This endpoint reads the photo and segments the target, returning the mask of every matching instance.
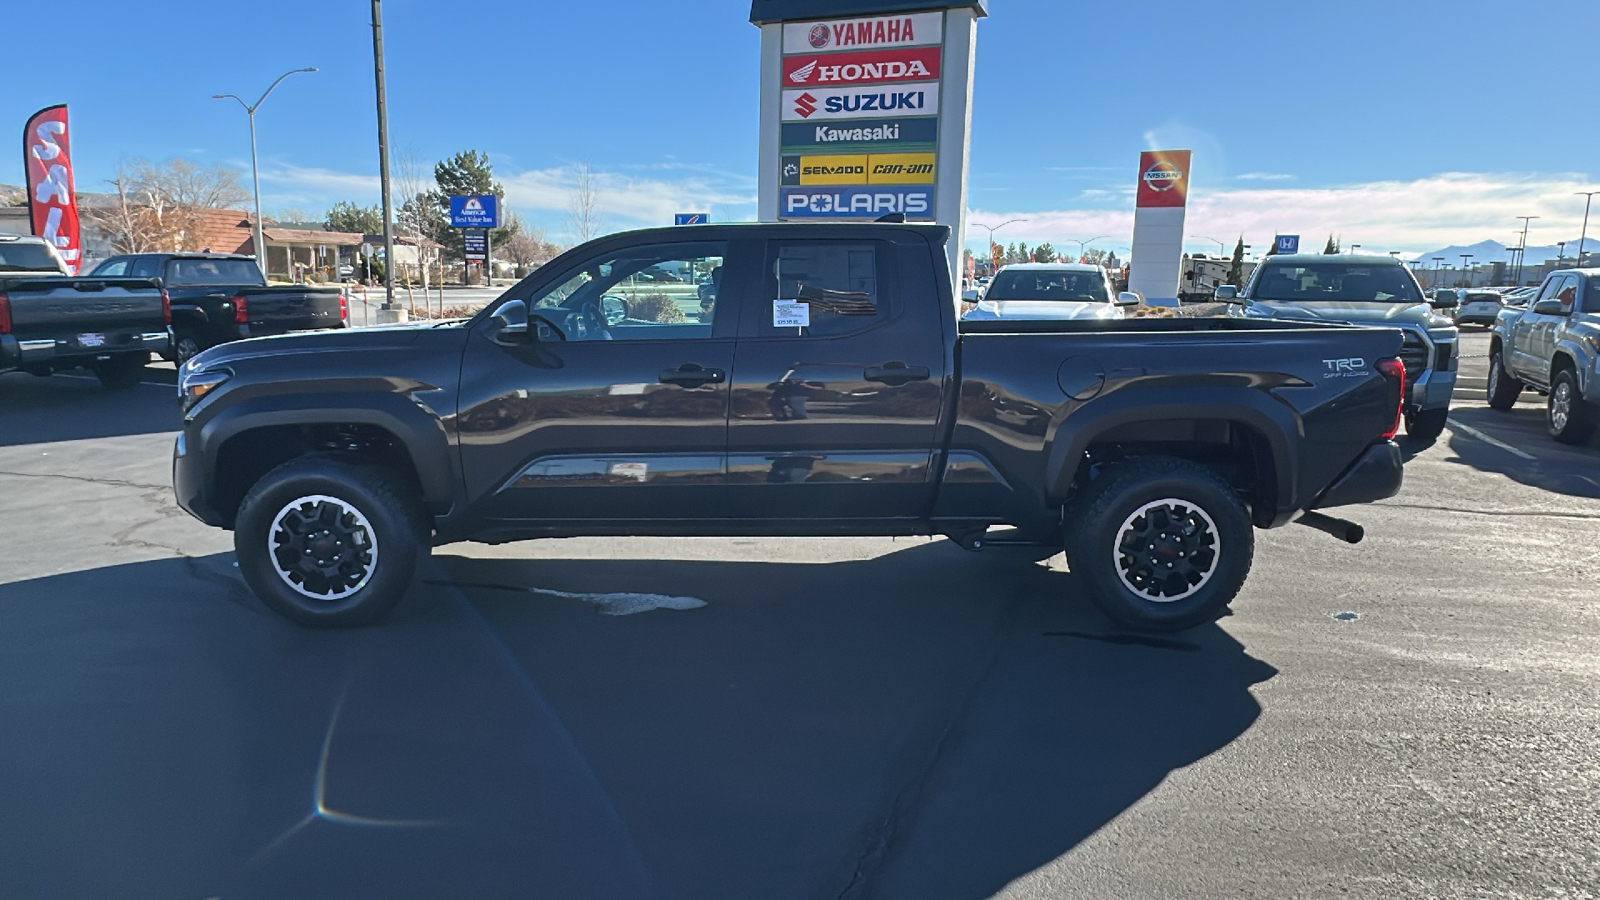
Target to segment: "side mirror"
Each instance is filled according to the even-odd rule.
[[[1214,297],[1217,302],[1232,303],[1238,302],[1238,287],[1233,285],[1220,285],[1215,290]]]
[[[1559,299],[1551,298],[1537,301],[1532,308],[1533,314],[1556,316],[1566,316],[1570,314],[1570,309],[1564,305]]]
[[[604,296],[602,301],[607,327],[618,325],[628,318],[630,310],[629,304],[623,298],[612,296]]]
[[[962,298],[962,302],[970,304],[976,304],[979,300],[979,291],[975,289],[968,289],[963,292]]]
[[[495,325],[495,340],[503,342],[511,342],[528,336],[529,318],[526,303],[521,300],[511,300],[501,305],[492,318]]]
[[[1119,307],[1133,307],[1141,305],[1143,299],[1136,293],[1124,291],[1118,294],[1115,305]]]

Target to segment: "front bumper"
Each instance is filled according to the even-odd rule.
[[[1319,509],[1372,502],[1393,497],[1400,491],[1403,481],[1403,459],[1398,445],[1392,441],[1384,441],[1371,446],[1334,482],[1310,508]]]
[[[206,502],[206,462],[201,454],[191,451],[184,432],[180,432],[175,442],[173,461],[173,487],[178,506],[203,523],[215,527],[228,527],[223,517]]]

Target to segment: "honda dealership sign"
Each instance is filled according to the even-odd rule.
[[[1182,251],[1185,213],[1190,175],[1191,152],[1187,150],[1143,152],[1140,158],[1133,240],[1130,254],[1129,289],[1142,295],[1148,303],[1156,305],[1176,305],[1182,265]]]
[[[954,230],[950,246],[952,269],[959,258],[964,222],[973,53],[977,18],[986,14],[986,0],[869,0],[844,4],[835,0],[752,0],[752,21],[762,27],[762,51],[759,219],[764,220],[872,220],[897,212],[910,221],[942,222]],[[855,15],[838,18],[847,9]]]

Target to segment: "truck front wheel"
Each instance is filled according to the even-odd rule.
[[[1231,486],[1211,469],[1185,460],[1155,457],[1116,464],[1091,483],[1070,514],[1067,541],[1070,567],[1086,584],[1096,605],[1118,624],[1141,630],[1177,631],[1217,619],[1242,587],[1253,561],[1253,533],[1250,514]]]
[[[1448,408],[1441,409],[1408,411],[1405,416],[1406,435],[1416,442],[1429,443],[1437,440],[1441,435],[1448,421]]]
[[[1583,444],[1592,436],[1595,426],[1590,409],[1579,391],[1575,372],[1571,369],[1563,369],[1554,376],[1547,402],[1547,423],[1550,434],[1556,441],[1572,444]]]
[[[235,551],[241,573],[257,597],[273,610],[302,625],[317,627],[348,627],[370,624],[385,616],[401,599],[409,587],[419,559],[427,554],[430,544],[425,515],[389,473],[323,456],[295,459],[269,472],[247,493],[235,522]]]

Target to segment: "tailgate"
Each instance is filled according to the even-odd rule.
[[[269,287],[247,288],[240,292],[246,298],[251,335],[258,336],[280,334],[294,331],[342,327],[344,323],[342,312],[342,291],[337,288],[322,289]]]
[[[0,290],[7,295],[11,312],[12,332],[19,341],[51,340],[74,350],[109,350],[138,342],[142,333],[165,333],[166,318],[160,289],[148,279],[44,278],[0,283]]]

